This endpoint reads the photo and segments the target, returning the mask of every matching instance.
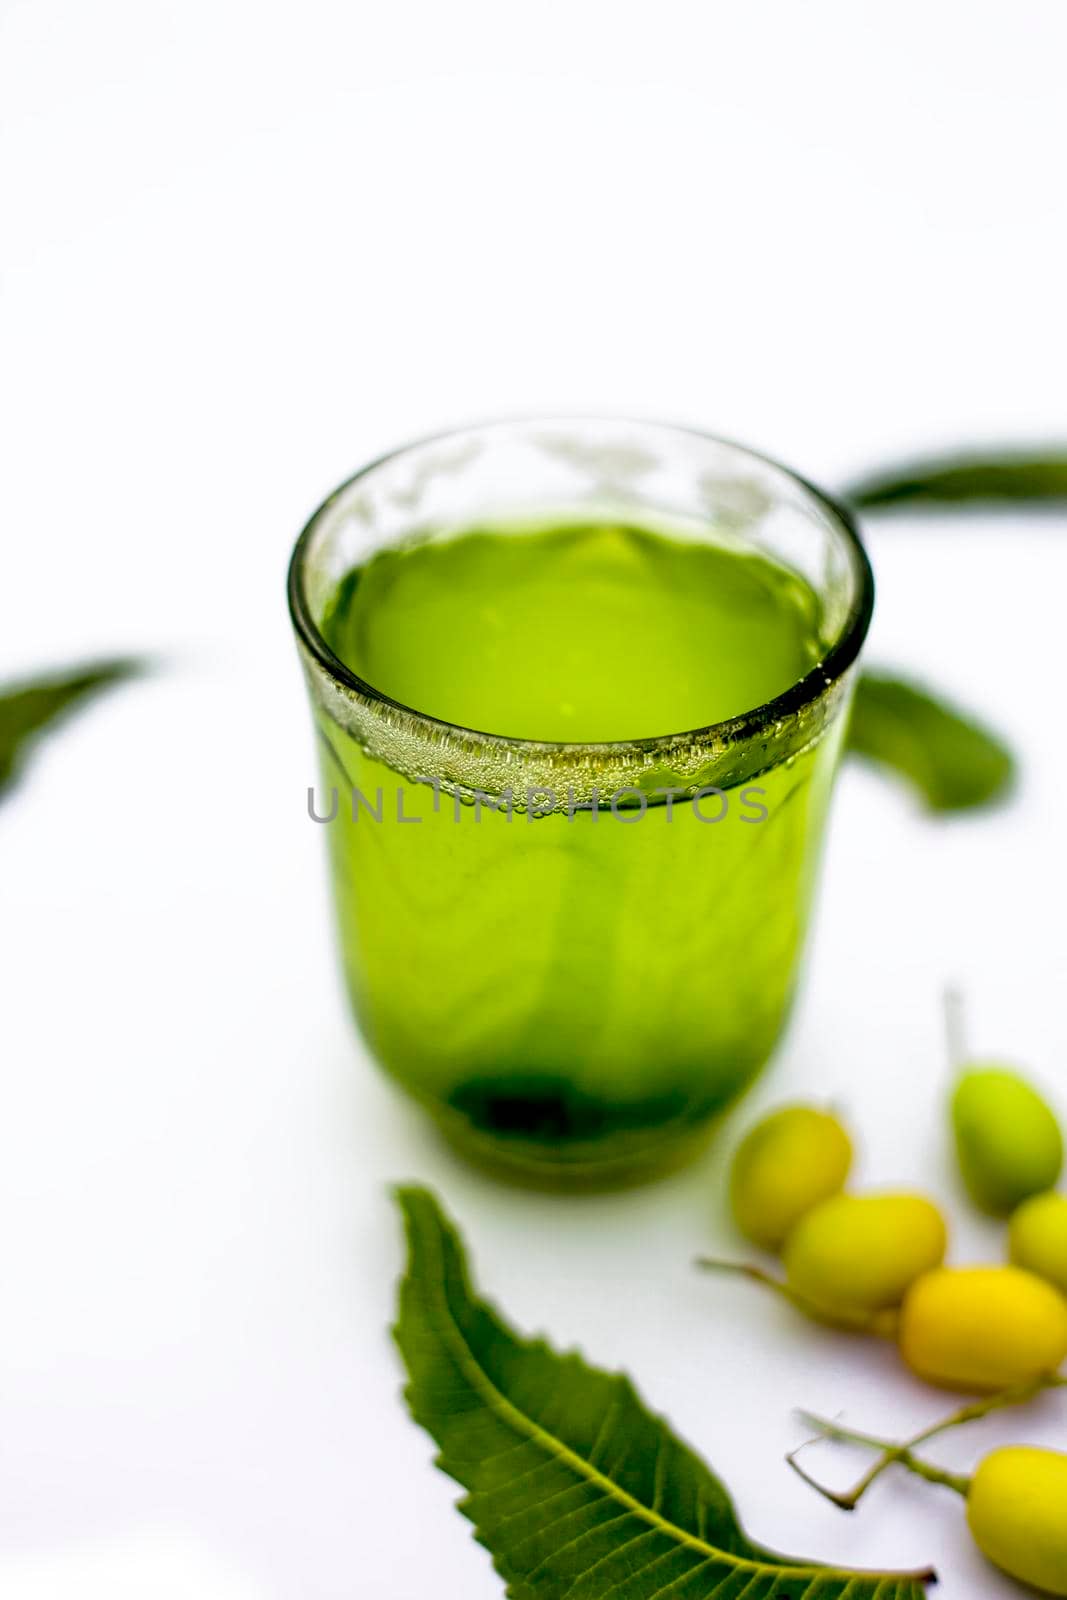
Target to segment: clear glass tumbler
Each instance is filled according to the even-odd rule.
[[[681,1160],[771,1055],[792,999],[855,666],[873,608],[873,577],[849,512],[793,473],[742,447],[680,428],[622,421],[553,419],[492,424],[413,444],[362,469],[323,504],[302,533],[291,561],[289,599],[321,747],[321,784],[309,793],[309,809],[328,836],[342,957],[355,1015],[377,1061],[467,1154],[531,1181],[585,1185],[625,1182]],[[697,728],[634,729],[642,737],[598,743],[549,741],[454,725],[358,676],[327,642],[329,614],[343,585],[377,552],[441,540],[473,527],[583,521],[669,530],[673,540],[712,541],[764,557],[802,580],[817,602],[819,650],[809,667],[767,702]],[[672,672],[670,657],[644,661],[635,639],[633,672]],[[479,620],[473,609],[456,649],[476,649]]]

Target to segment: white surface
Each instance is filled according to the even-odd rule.
[[[817,1501],[782,1465],[800,1402],[896,1433],[940,1414],[947,1401],[900,1376],[889,1355],[808,1328],[742,1285],[711,1284],[688,1269],[695,1250],[733,1247],[714,1160],[650,1191],[576,1204],[502,1190],[455,1164],[359,1058],[335,974],[320,835],[303,812],[313,750],[282,598],[283,566],[301,518],[336,481],[388,444],[471,417],[557,407],[671,416],[746,439],[827,482],[914,445],[1063,431],[1065,226],[1062,175],[1067,14],[1059,3],[607,3],[359,5],[6,1],[0,8],[0,209],[6,232],[2,321],[0,676],[113,649],[155,648],[167,660],[157,678],[102,702],[45,751],[0,821],[3,1106],[0,1118],[0,1589],[7,1600],[149,1594],[182,1600],[494,1599],[502,1591],[398,1399],[399,1372],[386,1335],[400,1250],[386,1183],[416,1175],[437,1185],[466,1227],[480,1278],[516,1320],[622,1367],[727,1478],[754,1535],[783,1547],[862,1564],[938,1562],[945,1600],[1015,1593],[973,1555],[954,1501],[897,1477],[850,1520]],[[866,1177],[926,1183],[955,1205],[960,1259],[996,1252],[999,1238],[958,1203],[942,1140],[938,988],[951,974],[969,989],[975,1039],[1027,1060],[1067,1107],[1061,811],[1067,782],[1060,695],[1067,528],[1052,522],[954,533],[899,523],[871,534],[881,593],[871,655],[933,674],[1010,727],[1027,765],[1021,797],[1000,816],[937,826],[864,772],[843,777],[805,1000],[778,1063],[724,1135],[785,1095],[832,1095],[862,1128]],[[954,1439],[945,1459],[968,1461],[989,1437],[1064,1438],[1063,1404]],[[843,1480],[856,1464],[828,1452],[812,1465]]]

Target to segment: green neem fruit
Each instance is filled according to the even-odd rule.
[[[1010,1069],[992,1065],[970,1067],[961,1074],[952,1098],[952,1117],[961,1172],[975,1203],[994,1215],[1008,1216],[1024,1201],[1055,1186],[1063,1164],[1063,1139],[1057,1120],[1045,1101],[1023,1078]]]
[[[1008,1389],[1055,1373],[1067,1357],[1067,1298],[1036,1275],[1013,1266],[945,1268],[929,1272],[914,1283],[904,1299],[898,1329],[898,1344],[904,1360],[918,1376],[935,1385],[973,1392],[991,1392]]]
[[[1057,1596],[1067,1596],[1067,1455],[1052,1450],[1028,1447],[1011,1447],[995,1450],[981,1462],[970,1485],[967,1501],[968,1522],[975,1542],[988,1559],[1015,1579]]]
[[[947,1240],[945,1223],[936,1206],[920,1195],[905,1193],[843,1194],[832,1197],[809,1211],[789,1234],[783,1256],[789,1288],[831,1319],[838,1314],[875,1313],[899,1306],[912,1282],[942,1262]]]
[[[804,1106],[788,1106],[769,1115],[749,1130],[736,1151],[731,1173],[731,1201],[736,1223],[744,1235],[761,1247],[776,1251],[799,1219],[816,1204],[843,1189],[852,1161],[852,1146],[848,1134],[837,1119],[827,1112]]]
[[[1024,1203],[1012,1216],[1009,1232],[1009,1251],[1011,1262],[1047,1280],[1067,1296],[1067,1195],[1051,1192],[1035,1196]]]

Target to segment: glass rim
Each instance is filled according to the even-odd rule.
[[[435,431],[381,453],[341,482],[312,512],[296,541],[288,567],[287,588],[289,612],[297,637],[319,669],[337,685],[369,702],[471,746],[500,747],[547,755],[620,754],[636,748],[646,751],[688,743],[736,745],[803,714],[840,680],[857,659],[869,629],[874,603],[874,575],[853,513],[846,504],[773,457],[730,438],[687,425],[635,417],[553,413],[516,416]],[[728,449],[778,471],[828,515],[843,540],[857,588],[837,637],[820,661],[772,699],[723,720],[692,728],[606,741],[552,741],[471,728],[397,700],[353,671],[330,648],[311,614],[303,583],[305,561],[321,518],[349,490],[388,463],[426,447],[511,427],[553,425],[571,426],[584,424],[658,429]]]

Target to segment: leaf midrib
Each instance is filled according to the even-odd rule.
[[[910,1575],[888,1571],[844,1569],[813,1564],[785,1565],[742,1557],[721,1549],[689,1533],[645,1505],[516,1406],[495,1385],[478,1360],[457,1322],[448,1294],[444,1256],[439,1237],[434,1233],[432,1247],[438,1269],[432,1281],[438,1285],[446,1314],[441,1329],[442,1340],[451,1351],[465,1377],[499,1415],[517,1431],[542,1446],[547,1453],[569,1464],[577,1473],[648,1524],[686,1548],[739,1569],[776,1576],[798,1577],[808,1573],[820,1579],[837,1578],[852,1581],[869,1579],[877,1583],[910,1581]],[[429,1295],[428,1304],[436,1297]]]

